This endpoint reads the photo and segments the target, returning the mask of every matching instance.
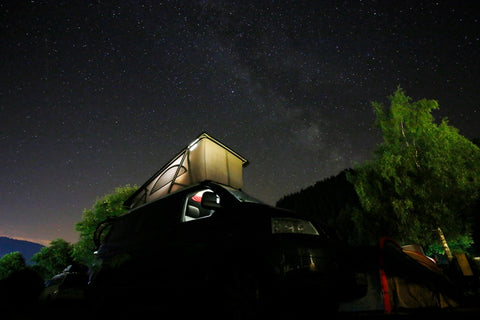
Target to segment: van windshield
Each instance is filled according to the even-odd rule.
[[[246,193],[240,190],[226,186],[222,186],[231,193],[238,201],[243,202],[261,203],[263,204],[264,202],[258,199],[253,197]]]

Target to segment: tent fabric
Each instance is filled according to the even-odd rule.
[[[407,280],[403,277],[396,276],[387,277],[388,288],[389,292],[390,304],[392,306],[392,310],[405,309],[428,308],[439,308],[458,307],[458,302],[445,294],[442,291],[430,288],[424,284]]]
[[[222,143],[205,133],[201,133],[197,138],[174,157],[139,188],[124,204],[127,208],[131,209],[155,200],[186,187],[202,181],[209,180],[229,186],[238,189],[242,189],[243,185],[242,169],[249,163],[246,159]]]
[[[453,308],[459,306],[457,291],[456,287],[439,266],[431,259],[419,252],[403,248],[391,238],[385,237],[380,239],[378,247],[372,246],[355,252],[358,256],[354,258],[359,264],[357,272],[365,274],[368,280],[366,294],[359,299],[341,304],[339,310],[344,312],[363,311],[382,311],[386,313],[393,313],[400,310],[426,308]]]
[[[436,263],[421,253],[410,250],[405,250],[392,239],[385,237],[380,240],[380,268],[384,271],[387,287],[383,287],[384,301],[384,308],[387,313],[397,309],[432,308],[458,307],[458,303],[455,298],[455,286]]]

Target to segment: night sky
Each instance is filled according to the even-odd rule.
[[[372,157],[372,152],[381,141],[380,132],[375,128],[371,100],[388,104],[388,97],[400,85],[413,100],[425,98],[438,100],[440,109],[433,114],[439,120],[445,117],[467,138],[479,138],[480,110],[480,7],[480,1],[192,1],[185,2],[133,1],[8,1],[0,1],[0,235],[28,239],[46,244],[59,237],[73,243],[79,239],[74,226],[98,198],[128,184],[140,186],[177,153],[204,131],[233,149],[250,161],[244,172],[244,190],[269,204]]]

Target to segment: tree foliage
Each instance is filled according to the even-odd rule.
[[[468,139],[464,137],[444,119],[439,124],[435,123],[432,111],[438,109],[437,101],[423,99],[415,102],[399,87],[390,98],[390,105],[386,107],[376,102],[372,103],[376,117],[376,126],[382,131],[383,141],[376,150],[374,159],[355,166],[355,170],[347,176],[354,186],[364,210],[352,218],[364,229],[363,241],[368,242],[376,241],[379,236],[386,235],[396,238],[401,243],[418,243],[425,246],[437,242],[438,236],[434,231],[440,226],[447,237],[455,239],[471,232],[472,211],[471,207],[477,198],[480,185],[480,149]]]
[[[12,252],[2,256],[0,259],[0,279],[4,279],[9,277],[15,272],[20,271],[26,268],[26,264],[25,260],[23,256],[20,252]]]
[[[37,272],[39,272],[44,279],[48,279],[57,274],[62,272],[66,267],[70,265],[74,262],[72,254],[73,252],[73,245],[63,239],[59,238],[58,239],[51,241],[49,245],[43,248],[31,258],[31,261],[37,265],[35,265]]]
[[[93,238],[95,230],[100,223],[109,218],[118,216],[126,212],[127,209],[123,206],[124,201],[130,197],[137,189],[137,186],[126,185],[126,186],[116,188],[114,192],[106,195],[96,200],[91,209],[85,209],[83,213],[82,220],[75,225],[76,230],[80,232],[79,241],[74,245],[73,256],[76,261],[91,267],[95,264],[95,258],[93,253],[95,249],[94,241]]]

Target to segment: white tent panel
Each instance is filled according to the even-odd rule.
[[[131,198],[126,201],[126,205],[132,208],[153,201],[170,193],[181,189],[185,187],[201,181],[210,180],[239,189],[243,187],[242,169],[248,164],[247,160],[229,148],[205,133],[203,133],[188,146],[185,148],[142,186]]]
[[[198,182],[206,180],[210,180],[230,186],[239,189],[243,188],[242,170],[244,159],[240,158],[211,139],[202,138],[188,149],[188,163],[191,165],[190,170],[191,182]]]

